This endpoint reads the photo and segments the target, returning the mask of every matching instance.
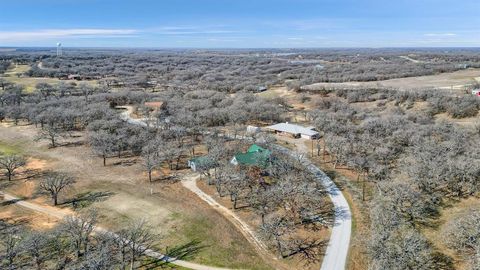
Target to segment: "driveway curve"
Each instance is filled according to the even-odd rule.
[[[274,145],[279,151],[298,159],[301,159],[303,164],[321,183],[324,187],[334,205],[335,219],[330,238],[322,264],[321,270],[341,270],[345,269],[347,260],[351,234],[351,228],[352,224],[350,206],[340,190],[332,180],[321,170],[305,157],[293,151],[278,145]]]

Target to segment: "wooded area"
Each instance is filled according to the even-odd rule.
[[[316,91],[300,98],[312,108],[300,110],[281,96],[265,98],[255,93],[259,86],[286,85],[295,96],[301,86],[318,82],[370,81],[455,71],[469,67],[480,67],[479,51],[459,49],[448,53],[437,50],[334,50],[328,51],[302,50],[289,55],[274,51],[108,51],[73,51],[60,59],[44,52],[11,52],[0,55],[0,75],[17,63],[29,64],[31,68],[24,76],[58,78],[66,80],[57,85],[42,83],[36,85],[34,93],[26,93],[23,86],[0,79],[0,121],[34,125],[38,128],[37,140],[48,141],[51,148],[63,147],[66,141],[77,133],[85,133],[92,152],[107,167],[112,157],[140,157],[149,182],[176,179],[178,171],[185,168],[187,160],[198,156],[199,147],[207,149],[203,156],[212,162],[198,168],[210,186],[214,186],[220,197],[229,197],[234,210],[248,207],[260,220],[258,231],[279,257],[284,258],[300,254],[305,261],[318,262],[325,244],[307,234],[333,225],[332,208],[323,188],[298,160],[276,151],[274,137],[261,133],[256,138],[264,148],[273,151],[268,166],[233,166],[230,158],[246,149],[254,136],[246,136],[246,125],[262,126],[291,120],[299,114],[321,134],[321,139],[312,142],[312,154],[335,168],[344,167],[354,171],[362,190],[362,203],[368,207],[369,235],[362,235],[368,267],[374,269],[456,269],[457,261],[429,240],[423,232],[431,227],[446,206],[466,198],[478,197],[480,189],[480,98],[469,94],[454,96],[442,90],[402,91],[394,89],[349,89]],[[2,266],[8,269],[30,268],[43,269],[123,269],[129,265],[138,265],[147,248],[157,244],[145,220],[111,233],[93,233],[98,219],[94,211],[65,219],[59,226],[49,232],[36,232],[14,224],[2,223],[1,238]],[[478,209],[472,208],[442,227],[445,244],[460,256],[469,269],[480,269],[480,219]],[[50,195],[53,206],[59,203],[59,194],[75,184],[75,176],[51,171],[38,184],[39,191]],[[25,157],[4,153],[0,158],[0,167],[7,181],[15,180],[16,170],[26,165]],[[135,117],[148,120],[144,126],[133,124],[123,117],[125,106],[135,109]],[[99,79],[98,87],[67,79],[70,74],[79,74],[82,80]],[[476,122],[467,126],[457,124],[454,120],[476,118]],[[414,55],[420,64],[403,59],[401,55]],[[153,101],[162,103],[156,110],[144,104]],[[222,136],[228,131],[234,138]]]

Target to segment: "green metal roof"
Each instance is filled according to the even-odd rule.
[[[238,163],[242,165],[247,165],[263,167],[264,168],[268,166],[268,162],[271,154],[271,151],[265,149],[255,144],[248,149],[247,153],[239,153],[235,155],[235,158]]]
[[[267,151],[267,150],[255,144],[252,145],[248,148],[247,153],[258,152],[260,152]]]

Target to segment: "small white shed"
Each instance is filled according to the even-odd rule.
[[[247,128],[247,133],[250,134],[256,134],[260,132],[261,132],[261,128],[259,127],[248,125]]]

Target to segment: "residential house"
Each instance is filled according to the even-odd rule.
[[[253,166],[257,166],[262,168],[266,168],[270,161],[271,155],[271,151],[263,148],[253,143],[249,148],[246,153],[238,153],[234,156],[230,162],[235,165]]]

